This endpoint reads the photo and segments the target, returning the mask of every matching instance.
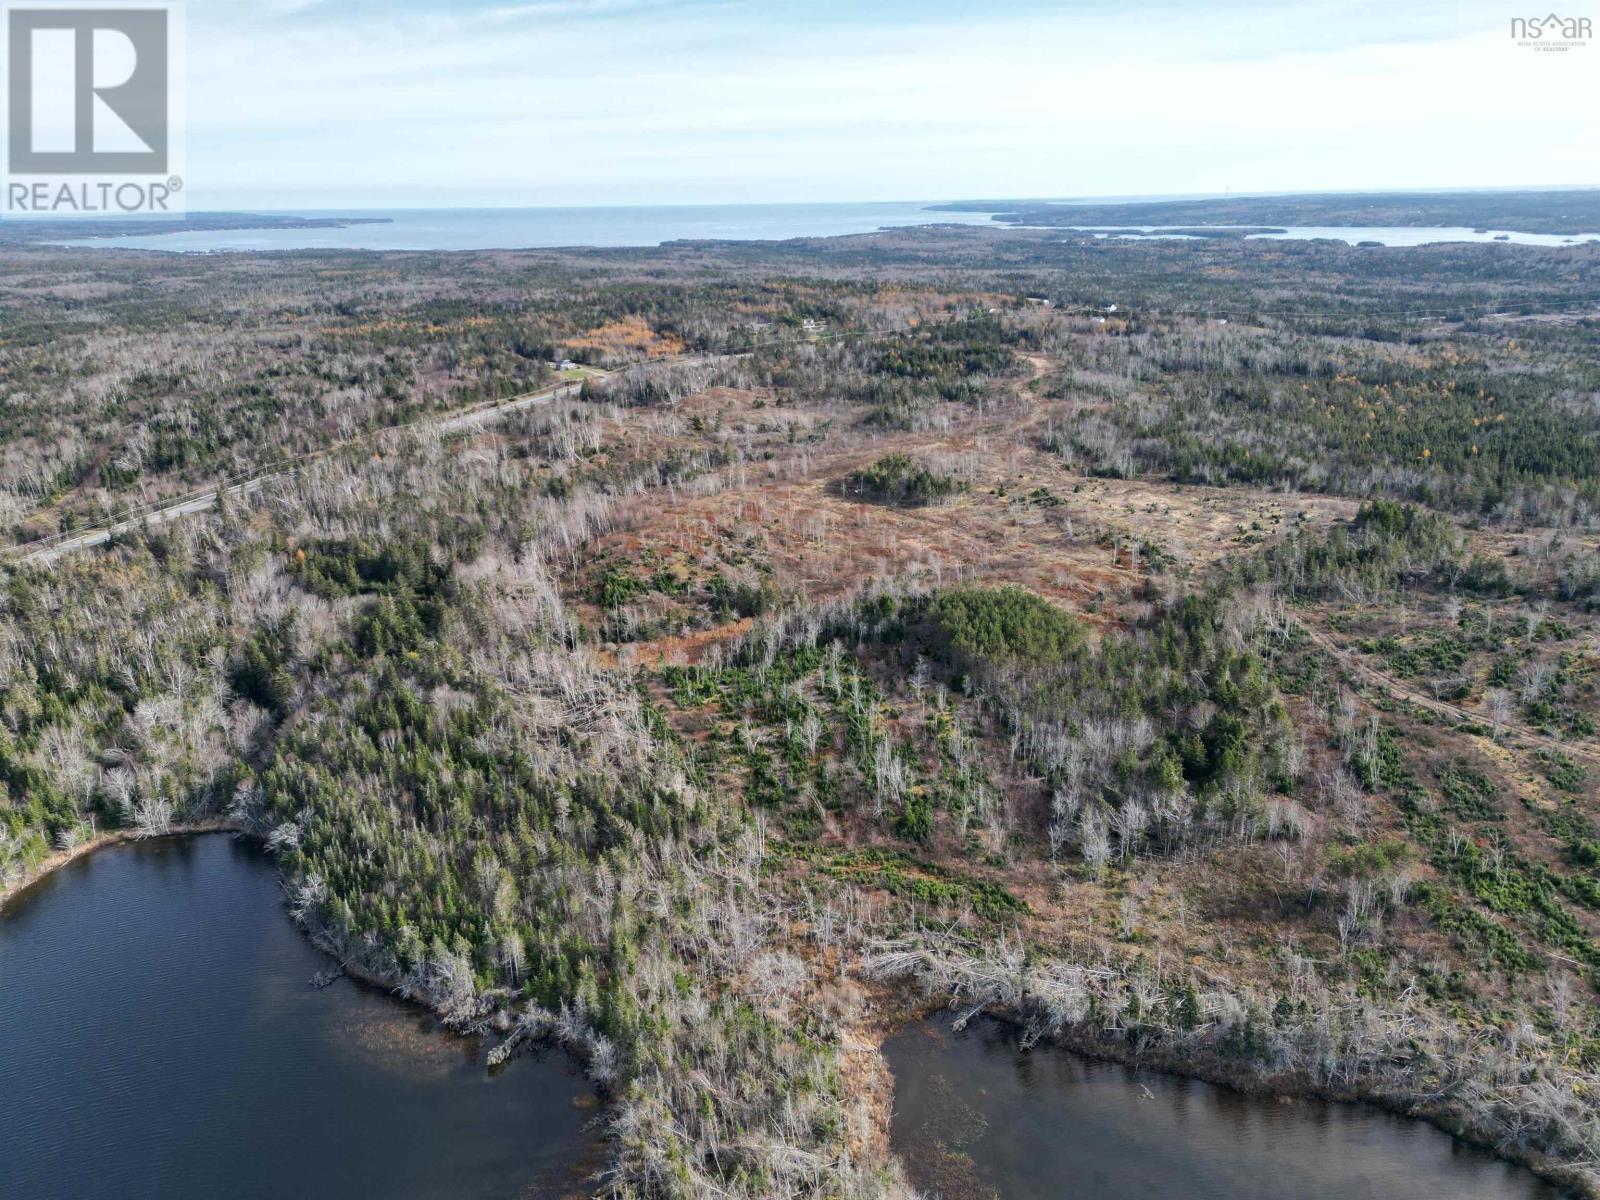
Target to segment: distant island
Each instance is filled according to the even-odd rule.
[[[1240,239],[1249,237],[1286,234],[1288,230],[1284,227],[1247,225],[1209,226],[1105,226],[1076,223],[1065,227],[1074,232],[1091,233],[1096,236],[1113,237],[1177,237],[1203,239]]]
[[[86,238],[112,238],[226,230],[343,228],[352,225],[393,223],[390,217],[311,217],[222,212],[203,212],[168,218],[47,219],[0,222],[0,244],[34,243]]]
[[[1514,229],[1525,233],[1576,234],[1600,232],[1600,188],[1553,191],[1344,193],[1316,195],[1246,196],[1205,199],[1082,204],[1068,200],[965,201],[935,206],[938,211],[993,212],[997,221],[1015,225],[1074,228],[1148,226],[1195,226],[1468,227],[1479,229]]]

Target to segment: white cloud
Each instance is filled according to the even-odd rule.
[[[1600,45],[1568,55],[1534,54],[1511,44],[1502,12],[1424,6],[1393,27],[1368,6],[1321,5],[1287,20],[1279,9],[1179,10],[1093,9],[891,22],[833,19],[826,6],[671,5],[650,0],[544,0],[472,10],[381,10],[350,19],[329,8],[235,20],[219,10],[203,19],[190,0],[190,204],[376,205],[432,202],[541,203],[900,198],[1401,186],[1498,186],[1592,181],[1600,95]]]

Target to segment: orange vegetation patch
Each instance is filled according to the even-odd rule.
[[[683,398],[674,410],[631,412],[607,449],[631,459],[658,461],[673,453],[701,454],[714,447],[737,447],[740,461],[681,487],[621,501],[616,529],[595,545],[596,558],[629,565],[649,554],[691,568],[696,579],[728,569],[759,570],[784,603],[798,597],[812,605],[846,597],[876,579],[940,586],[956,583],[1020,584],[1102,626],[1141,616],[1144,602],[1183,586],[1177,578],[1274,539],[1298,524],[1322,529],[1355,513],[1355,501],[1254,490],[1086,477],[1070,463],[1039,448],[1042,425],[1076,419],[1069,405],[1041,403],[1028,386],[1053,366],[1043,355],[1028,355],[1029,378],[1015,381],[1010,398],[982,411],[952,405],[919,431],[866,429],[836,405],[812,402],[772,407],[762,391],[720,387]],[[968,490],[946,505],[915,508],[869,503],[843,493],[839,481],[891,451],[958,477]],[[698,660],[713,645],[744,633],[743,622],[706,629],[665,631],[631,644],[637,662]],[[641,606],[641,618],[662,616]],[[575,588],[586,601],[593,587]]]
[[[1354,501],[1231,488],[1180,486],[1160,481],[1089,479],[1056,456],[1039,450],[1034,432],[1044,406],[1011,407],[977,418],[962,413],[944,430],[861,433],[851,429],[814,442],[809,436],[831,412],[808,405],[755,410],[756,393],[716,388],[684,399],[674,417],[679,429],[647,432],[632,451],[654,458],[673,448],[698,449],[719,438],[741,445],[746,461],[725,473],[720,487],[650,494],[622,502],[618,529],[600,539],[595,550],[609,561],[634,562],[647,552],[712,573],[731,563],[761,568],[780,597],[816,604],[847,597],[874,580],[919,581],[927,587],[957,583],[1020,584],[1101,626],[1140,616],[1151,584],[1164,594],[1181,585],[1172,578],[1275,538],[1297,523],[1320,529],[1355,513]],[[957,473],[969,489],[949,504],[914,509],[871,503],[840,493],[839,480],[890,451]],[[742,622],[648,638],[632,644],[634,662],[698,661],[709,648],[745,632]],[[682,422],[714,422],[716,433],[686,434]]]
[[[711,628],[664,636],[647,641],[627,644],[615,655],[602,655],[603,661],[613,662],[624,656],[630,657],[634,663],[645,666],[684,665],[701,661],[706,649],[714,645],[734,642],[748,634],[754,626],[754,619],[745,617]]]
[[[917,454],[973,452],[973,443],[959,438],[912,434],[882,440],[869,448],[813,459],[799,479],[751,478],[747,484],[709,495],[668,499],[657,494],[628,504],[626,531],[610,535],[600,545],[626,559],[644,547],[696,556],[735,546],[771,566],[778,590],[818,603],[845,595],[874,579],[919,579],[933,585],[967,582],[1020,584],[1099,623],[1129,616],[1127,605],[1138,602],[1155,552],[1172,567],[1198,567],[1275,535],[1302,515],[1314,526],[1325,526],[1355,508],[1347,502],[1134,481],[1082,479],[1049,456],[1024,452],[1007,456],[979,454],[970,492],[947,505],[911,509],[864,502],[838,494],[835,480],[892,447]],[[647,649],[691,655],[732,632],[725,629]]]
[[[594,350],[607,354],[635,354],[641,352],[652,358],[682,353],[686,346],[679,338],[657,332],[641,316],[629,315],[594,328],[582,334],[567,340],[566,347]]]

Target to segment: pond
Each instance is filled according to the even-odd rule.
[[[1366,1106],[1251,1097],[1171,1075],[1092,1060],[1049,1045],[1022,1051],[1013,1027],[979,1018],[958,1035],[939,1022],[918,1023],[890,1039],[883,1047],[896,1080],[892,1141],[915,1186],[948,1200],[995,1196],[1016,1200],[1392,1200],[1558,1200],[1560,1190],[1429,1125]]]
[[[275,870],[261,852],[224,834],[114,846],[76,860],[0,910],[0,1194],[28,1198],[347,1197],[551,1197],[580,1193],[599,1162],[593,1091],[563,1053],[546,1049],[519,1057],[492,1074],[485,1066],[486,1042],[444,1030],[432,1016],[377,989],[342,978],[319,990],[310,981],[332,961],[312,948],[285,913]]]

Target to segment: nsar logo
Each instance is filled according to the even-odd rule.
[[[1562,17],[1554,13],[1541,17],[1519,17],[1511,19],[1511,37],[1521,46],[1542,51],[1563,52],[1585,46],[1592,35],[1592,23],[1589,17]]]

